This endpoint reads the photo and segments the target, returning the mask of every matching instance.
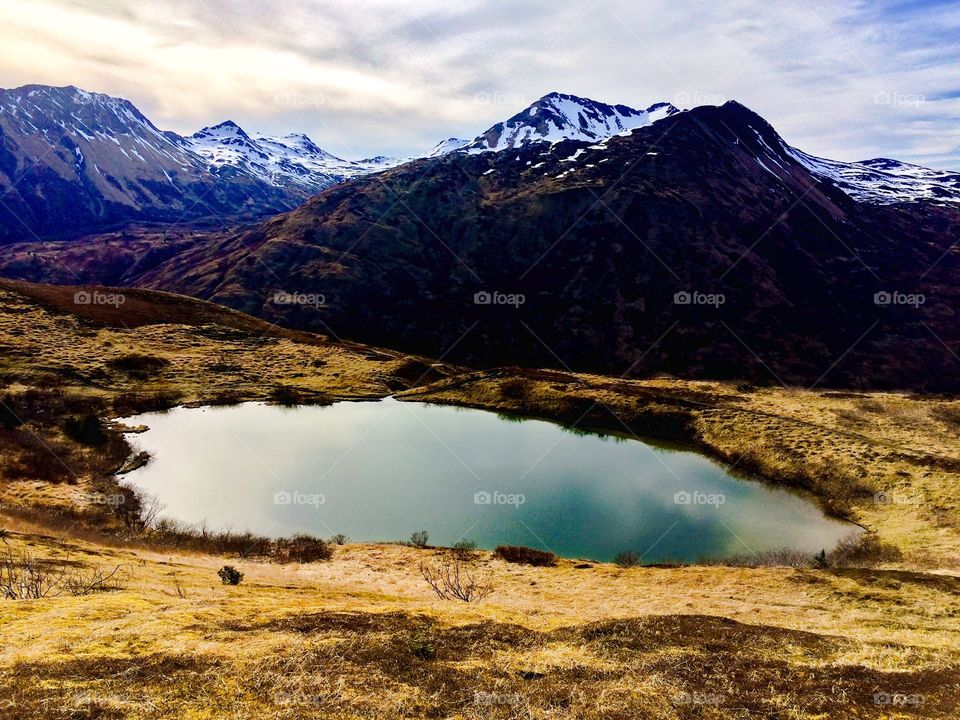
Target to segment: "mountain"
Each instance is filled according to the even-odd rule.
[[[850,163],[846,163],[815,157],[793,148],[787,148],[788,153],[821,180],[834,184],[850,197],[867,202],[886,204],[921,201],[948,203],[960,203],[960,173],[930,169],[889,159],[881,158]]]
[[[84,272],[84,282],[121,283],[179,292],[215,301],[282,324],[481,366],[505,364],[563,367],[636,377],[663,371],[682,376],[849,387],[960,390],[960,363],[952,353],[960,341],[956,307],[960,307],[960,255],[954,246],[960,234],[959,194],[951,175],[886,161],[850,164],[819,160],[790,147],[764,119],[732,101],[676,113],[603,141],[526,142],[508,152],[452,152],[330,186],[296,209],[250,228],[190,237],[174,249],[149,236],[140,238],[137,252],[117,250],[130,244],[90,242],[70,263]],[[58,251],[33,244],[0,261],[0,273],[29,280],[72,280],[59,274]],[[286,302],[299,296],[323,300],[311,303]]]
[[[306,134],[291,134],[279,137],[258,134],[251,136],[230,120],[216,126],[205,128],[186,139],[191,150],[203,159],[214,172],[221,172],[228,167],[247,174],[267,184],[284,187],[304,198],[334,183],[394,166],[404,161],[381,157],[358,161],[343,160],[320,148]]]
[[[453,137],[442,141],[422,155],[423,158],[437,157],[463,149],[470,141]]]
[[[210,219],[219,224],[272,215],[295,207],[309,196],[333,183],[388,168],[410,160],[379,157],[358,161],[343,160],[323,150],[302,133],[279,136],[250,135],[230,120],[187,137],[160,130],[128,100],[68,87],[30,86],[0,91],[0,242],[66,237],[101,231],[133,221],[171,223]],[[436,156],[457,146],[451,139],[428,152]]]
[[[542,97],[526,109],[503,122],[498,123],[463,147],[469,152],[498,151],[517,148],[530,143],[545,141],[555,143],[563,140],[598,141],[645,126],[681,111],[669,103],[657,103],[644,110],[638,110],[622,105],[612,105],[571,95],[554,92]]]
[[[136,219],[173,222],[211,215],[240,216],[273,213],[292,207],[287,192],[241,174],[225,182],[211,173],[205,161],[191,150],[189,143],[174,133],[161,131],[128,101],[71,87],[26,86],[15,90],[0,90],[0,241],[78,232]]]

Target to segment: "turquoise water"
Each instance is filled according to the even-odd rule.
[[[811,552],[830,547],[857,528],[824,516],[814,504],[796,494],[732,476],[721,465],[697,453],[613,436],[572,433],[551,422],[508,418],[484,411],[386,400],[375,402],[342,402],[331,406],[286,408],[256,403],[216,408],[181,408],[129,418],[127,422],[150,427],[133,442],[153,455],[153,462],[123,479],[159,497],[167,516],[190,523],[206,522],[211,529],[248,530],[277,537],[302,532],[325,536],[343,532],[355,541],[407,539],[414,530],[428,530],[431,544],[446,545],[468,539],[487,549],[505,543],[548,549],[562,556],[609,560],[619,551],[633,550],[647,563],[737,554],[788,547]]]

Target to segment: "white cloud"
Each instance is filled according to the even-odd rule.
[[[885,3],[730,0],[724,3],[612,0],[592,4],[573,0],[483,1],[304,0],[282,4],[240,0],[198,3],[187,0],[5,0],[0,6],[0,85],[8,87],[27,83],[70,84],[130,98],[161,127],[185,132],[229,118],[254,131],[305,131],[333,152],[353,157],[420,150],[449,135],[472,136],[547,92],[557,90],[640,106],[660,100],[737,99],[763,115],[792,143],[816,154],[848,160],[883,155],[940,166],[960,166],[960,109],[954,59],[960,46],[960,10],[946,2],[913,12]]]

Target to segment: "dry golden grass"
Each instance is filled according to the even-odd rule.
[[[11,545],[28,545],[36,552],[97,566],[123,565],[127,572],[125,589],[101,595],[1,603],[0,618],[5,644],[0,656],[0,702],[21,718],[98,717],[381,717],[688,718],[711,717],[898,717],[889,706],[874,704],[874,692],[924,697],[923,717],[954,717],[960,683],[960,579],[902,572],[703,568],[619,568],[602,564],[580,570],[569,560],[554,568],[518,567],[482,552],[475,565],[491,576],[497,592],[481,605],[437,600],[417,571],[418,562],[437,552],[392,545],[346,545],[329,562],[301,567],[234,562],[247,576],[239,587],[222,586],[215,574],[223,559],[103,548],[83,542],[26,532],[9,537]]]

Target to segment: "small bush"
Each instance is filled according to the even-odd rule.
[[[235,567],[229,565],[225,565],[216,573],[220,578],[222,583],[235,586],[240,584],[243,580],[244,574],[236,569]]]
[[[77,417],[70,417],[65,420],[63,428],[65,434],[71,439],[81,444],[95,446],[103,445],[107,442],[108,437],[100,418],[94,415],[87,415],[81,418]]]
[[[177,393],[165,391],[154,391],[152,392],[127,392],[118,394],[114,399],[112,404],[114,413],[120,416],[125,416],[151,412],[166,411],[176,406],[181,401],[181,396]]]
[[[240,404],[243,400],[243,396],[238,392],[231,390],[223,390],[218,392],[213,396],[205,400],[206,404],[213,406],[230,406]]]
[[[425,660],[430,660],[436,657],[436,652],[434,647],[430,640],[424,636],[419,636],[410,640],[408,646],[411,654],[420,659]]]
[[[124,587],[120,573],[121,567],[117,566],[109,571],[93,568],[86,568],[72,561],[55,561],[39,559],[26,550],[14,552],[8,548],[6,552],[0,559],[0,597],[11,600],[38,599],[63,595],[83,596],[96,593],[120,590]]]
[[[120,575],[121,566],[117,566],[112,570],[108,571],[97,568],[85,569],[78,569],[67,575],[64,581],[64,588],[71,596],[84,596],[97,593],[118,591],[124,589],[123,579]]]
[[[119,499],[111,505],[114,513],[123,523],[127,530],[136,535],[141,535],[147,532],[158,520],[163,506],[156,497],[148,494],[133,486],[119,483],[115,489]]]
[[[427,530],[421,530],[413,533],[410,538],[409,543],[412,547],[423,548],[427,547],[429,538]]]
[[[127,374],[136,379],[146,379],[158,373],[170,365],[169,361],[164,358],[134,353],[114,358],[108,361],[108,366],[113,369]]]
[[[334,554],[333,545],[328,541],[305,534],[299,534],[287,539],[275,540],[274,558],[279,562],[286,563],[294,562],[299,563],[309,563],[324,560],[329,560]]]
[[[616,565],[622,568],[627,568],[639,566],[642,558],[634,551],[625,551],[617,553],[614,559]]]
[[[531,391],[533,383],[529,380],[525,378],[514,377],[506,380],[501,383],[501,393],[505,398],[515,400],[522,400],[527,398]]]
[[[555,566],[557,563],[557,557],[553,552],[542,551],[527,547],[521,546],[498,546],[495,551],[495,556],[507,562],[513,563],[526,564],[534,566],[543,567]]]
[[[841,540],[833,550],[825,555],[825,564],[829,567],[868,567],[887,562],[898,562],[902,560],[902,552],[896,547],[887,543],[883,543],[875,533],[865,532],[858,534],[852,534]]]
[[[330,542],[340,546],[344,545],[349,542],[349,538],[345,534],[337,533],[331,537]]]
[[[476,576],[462,564],[460,558],[454,556],[440,559],[436,564],[430,564],[421,562],[419,566],[421,575],[440,599],[455,600],[466,602],[480,602],[491,594],[494,588],[488,576],[482,577]]]
[[[309,400],[308,396],[302,391],[297,388],[288,385],[278,384],[271,389],[270,398],[276,404],[286,407],[291,407],[304,404]]]
[[[474,560],[479,554],[477,551],[477,546],[475,542],[467,540],[462,540],[454,544],[451,549],[454,555],[462,560]]]

